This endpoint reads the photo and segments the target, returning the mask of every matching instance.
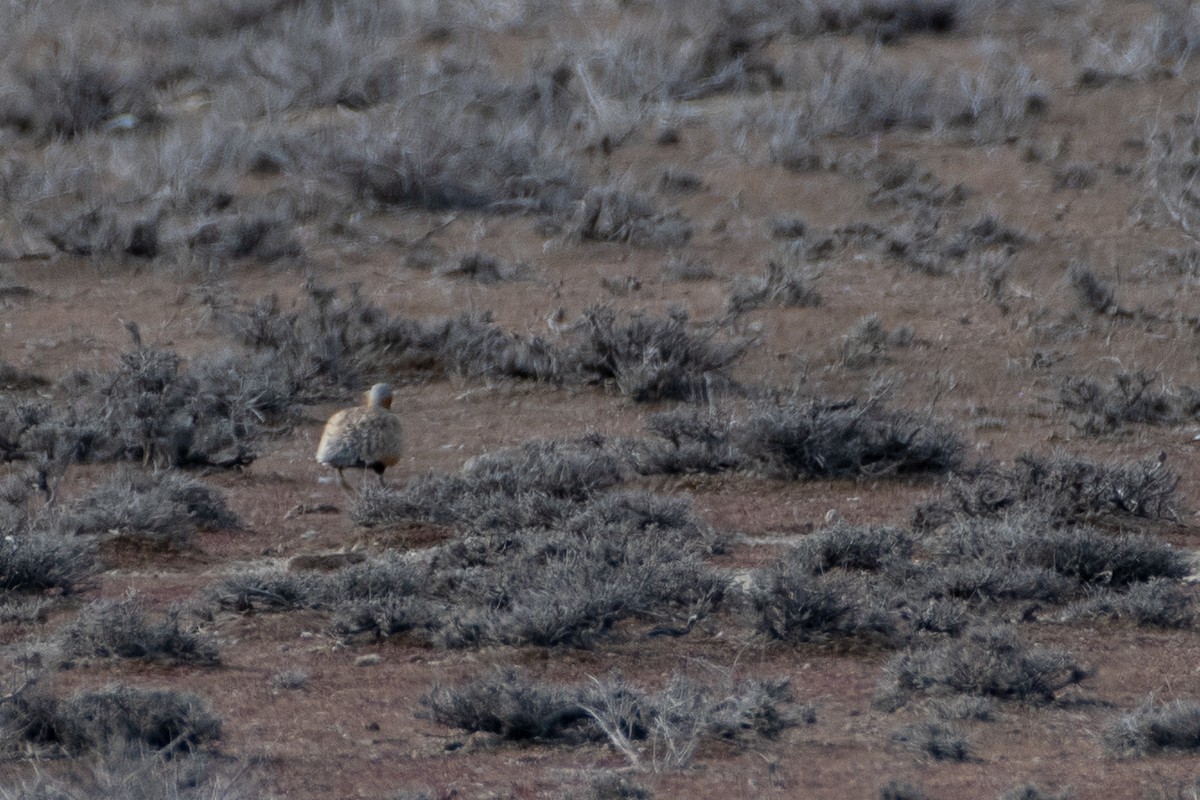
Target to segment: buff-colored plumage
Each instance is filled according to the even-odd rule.
[[[345,468],[371,469],[378,473],[382,485],[384,470],[398,462],[401,454],[402,432],[399,416],[391,412],[392,390],[389,384],[377,384],[367,393],[365,405],[336,412],[327,422],[319,444],[316,459],[320,464],[337,469],[340,485],[347,490],[351,490],[343,474]]]

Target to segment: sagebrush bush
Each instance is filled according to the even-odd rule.
[[[581,703],[580,689],[535,683],[527,674],[512,668],[495,668],[492,673],[465,685],[455,688],[437,686],[420,701],[429,718],[436,723],[473,732],[478,731],[497,734],[506,739],[516,740],[577,739],[598,739],[603,734],[587,724],[591,720]]]
[[[880,408],[874,405],[836,404],[814,401],[805,406],[793,405],[758,409],[730,432],[745,464],[770,476],[785,478],[827,478],[934,473],[947,472],[960,464],[965,447],[962,441],[945,422],[930,416]]]
[[[512,529],[550,526],[578,511],[575,504],[624,482],[625,459],[613,442],[598,435],[574,440],[531,440],[521,445],[476,457],[458,475],[430,474],[415,479],[401,490],[363,492],[350,511],[358,524],[371,525],[411,520],[460,525],[482,529]]]
[[[218,662],[218,648],[212,640],[185,627],[179,610],[170,610],[162,621],[154,622],[150,620],[140,600],[134,596],[117,601],[97,601],[86,606],[75,620],[59,631],[56,638],[62,658],[66,661],[120,658],[169,664],[188,663],[210,665]]]
[[[607,774],[593,780],[589,788],[589,794],[583,796],[580,800],[652,800],[653,794],[646,788],[634,782],[624,775],[616,774]]]
[[[917,695],[967,694],[1034,703],[1051,702],[1060,691],[1087,678],[1089,673],[1069,653],[1027,646],[1007,627],[986,626],[972,629],[959,639],[933,646],[907,650],[892,657],[887,664],[878,688],[876,704],[884,708],[901,708]]]
[[[579,471],[567,476],[545,470],[545,456],[561,459],[561,450],[539,446],[516,449],[499,458],[478,461],[464,476],[445,476],[455,488],[441,495],[419,498],[404,491],[367,495],[358,514],[370,514],[374,523],[429,518],[463,526],[460,535],[420,560],[394,556],[371,559],[327,575],[251,574],[227,579],[210,591],[208,603],[233,608],[316,608],[331,611],[335,628],[344,635],[368,634],[375,638],[409,633],[445,647],[470,647],[493,643],[586,646],[611,634],[614,626],[624,619],[680,620],[690,626],[720,605],[729,580],[704,562],[704,555],[723,546],[721,539],[696,521],[687,503],[638,492],[573,496],[565,492],[592,491],[588,482],[578,483]]]
[[[309,573],[299,573],[268,570],[256,572],[238,572],[208,587],[203,594],[201,608],[217,607],[244,613],[255,611],[282,611],[310,607],[320,604],[323,583],[320,576]]]
[[[666,247],[678,247],[687,243],[692,235],[692,224],[678,212],[661,213],[656,210],[650,198],[611,186],[591,189],[585,193],[569,223],[569,230],[573,236],[585,241],[622,242],[637,246]]]
[[[734,469],[740,464],[739,455],[731,441],[729,420],[695,408],[682,408],[650,415],[645,425],[655,438],[638,441],[633,449],[632,458],[638,472],[644,474],[716,473]]]
[[[489,674],[458,687],[437,686],[420,701],[430,720],[469,731],[486,731],[511,740],[608,741],[639,767],[642,751],[647,751],[657,768],[680,768],[687,765],[703,740],[714,739],[745,743],[755,737],[773,738],[803,719],[812,720],[812,710],[795,706],[787,681],[726,681],[708,684],[679,673],[659,692],[651,694],[636,688],[618,676],[574,686],[534,682],[525,672],[510,668],[495,668]]]
[[[708,375],[719,375],[743,354],[749,344],[717,337],[716,331],[697,331],[689,324],[686,312],[677,309],[664,319],[634,315],[623,321],[611,307],[597,306],[585,311],[576,330],[576,340],[571,353],[572,367],[589,380],[597,382],[613,381],[622,393],[637,401],[676,400],[695,400],[705,397]]]
[[[815,573],[822,573],[834,569],[877,571],[883,569],[893,562],[907,560],[913,552],[914,544],[912,537],[900,528],[877,526],[856,526],[841,522],[831,527],[817,531],[807,536],[795,546],[793,553],[795,564]]]
[[[859,368],[877,363],[887,358],[887,352],[890,348],[906,346],[912,342],[913,332],[911,326],[901,326],[892,331],[887,331],[877,315],[871,314],[857,320],[843,341],[842,348],[842,363],[851,368]]]
[[[1072,261],[1068,267],[1065,279],[1075,292],[1080,305],[1085,309],[1097,314],[1111,313],[1117,309],[1115,288],[1109,282],[1102,278],[1088,265],[1080,261]]]
[[[929,720],[902,727],[893,732],[892,739],[909,749],[938,761],[967,761],[971,759],[972,742],[958,727],[941,722]]]
[[[95,542],[89,539],[58,533],[24,531],[7,535],[0,542],[0,588],[7,592],[38,592],[53,588],[69,595],[100,571]]]
[[[1069,790],[1059,793],[1054,793],[1044,790],[1033,784],[1024,784],[1012,788],[999,795],[998,800],[1072,800],[1075,795]]]
[[[1151,697],[1133,711],[1119,716],[1112,720],[1103,732],[1103,740],[1108,748],[1118,754],[1128,756],[1145,756],[1167,750],[1176,751],[1200,751],[1200,703],[1186,699],[1178,699],[1161,705]]]
[[[1072,424],[1084,433],[1103,434],[1118,431],[1127,424],[1176,425],[1196,417],[1200,412],[1200,391],[1190,385],[1175,389],[1151,374],[1139,370],[1116,372],[1108,385],[1086,376],[1076,376],[1065,378],[1060,387],[1058,405],[1070,414]]]
[[[254,358],[225,355],[198,359],[187,365],[175,351],[142,345],[136,325],[129,324],[136,345],[121,354],[119,366],[111,372],[78,371],[67,376],[59,387],[73,397],[73,403],[61,407],[27,408],[13,421],[17,440],[28,451],[39,452],[48,458],[84,461],[134,461],[159,467],[237,467],[252,463],[256,456],[255,444],[267,418],[283,416],[294,408],[286,381],[277,383],[278,373],[271,363]]]
[[[368,302],[356,288],[343,298],[335,289],[310,284],[299,307],[285,311],[275,296],[259,300],[246,312],[218,306],[214,311],[222,327],[240,343],[268,355],[299,402],[311,402],[333,396],[333,390],[367,385],[402,374],[459,374],[471,377],[508,377],[555,381],[564,371],[564,358],[557,347],[536,336],[526,338],[500,330],[486,314],[464,314],[450,318],[419,321],[396,315]]]
[[[891,780],[879,790],[879,800],[928,800],[928,796],[921,788],[900,780]]]
[[[768,259],[766,272],[758,277],[736,281],[730,293],[728,308],[731,313],[740,314],[759,307],[772,306],[792,308],[821,306],[824,297],[813,287],[813,274],[807,265],[790,253],[782,253]]]
[[[835,574],[814,574],[800,567],[806,560],[803,555],[792,555],[757,571],[748,593],[758,629],[770,638],[788,642],[822,641],[853,636],[869,641],[888,642],[897,634],[897,621],[873,586],[861,577]]]
[[[131,746],[129,753],[116,746],[110,752],[93,754],[68,765],[58,764],[54,770],[39,771],[34,778],[17,783],[11,778],[0,784],[0,798],[7,800],[71,800],[76,797],[94,800],[147,800],[152,797],[174,800],[251,800],[264,796],[266,780],[248,764],[229,763],[229,757],[201,752],[194,753],[188,758],[164,758],[139,746]]]
[[[1075,523],[1108,516],[1173,520],[1179,477],[1159,459],[1122,463],[1101,463],[1060,453],[1047,457],[1026,454],[1019,456],[1011,467],[985,463],[950,476],[941,499],[918,505],[914,521],[919,528],[934,528],[957,516],[982,517],[1029,511],[1047,516],[1057,525]]]
[[[1135,534],[1113,534],[1086,527],[1056,527],[1051,519],[1035,514],[1015,515],[996,519],[966,519],[950,525],[926,540],[927,547],[957,562],[970,562],[996,566],[1011,564],[1050,570],[1078,582],[1120,586],[1161,577],[1178,578],[1188,574],[1189,568],[1185,554],[1154,538]]]
[[[196,479],[175,471],[152,473],[126,468],[118,471],[99,487],[67,506],[57,521],[60,530],[77,535],[111,533],[159,544],[179,547],[187,545],[195,532],[239,529],[242,521],[229,509],[224,493]]]
[[[893,570],[890,576],[898,584],[902,582],[902,595],[925,608],[917,621],[918,628],[956,633],[968,617],[982,607],[1002,605],[1020,601],[1061,602],[1069,598],[1077,589],[1077,583],[1048,567],[1018,563],[1008,560],[993,562],[983,556],[914,565],[902,570]]]
[[[195,694],[167,689],[144,689],[123,684],[114,684],[99,690],[81,692],[68,698],[57,697],[35,684],[29,684],[0,708],[0,730],[9,746],[38,748],[45,751],[73,756],[100,753],[148,750],[167,755],[191,752],[218,739],[222,728],[221,720],[209,711],[207,704]]]
[[[70,46],[55,51],[56,57],[36,64],[27,63],[21,68],[6,72],[14,79],[0,104],[0,125],[13,127],[22,134],[44,141],[59,136],[77,136],[97,129],[124,113],[148,118],[153,112],[155,75],[145,68],[128,61],[106,60],[84,52],[82,47]]]
[[[1101,591],[1095,595],[1072,604],[1064,610],[1063,617],[1066,621],[1107,619],[1118,621],[1128,621],[1138,626],[1172,628],[1191,628],[1195,626],[1197,617],[1193,595],[1181,588],[1176,581],[1164,578],[1155,578],[1142,583],[1132,583],[1120,591]]]

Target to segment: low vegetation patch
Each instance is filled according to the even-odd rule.
[[[610,186],[587,190],[568,224],[570,234],[584,241],[621,242],[637,246],[662,247],[678,247],[688,243],[693,232],[691,223],[678,212],[659,213],[649,197]]]
[[[783,307],[792,308],[821,306],[824,297],[814,288],[814,274],[794,253],[779,253],[768,260],[766,272],[760,276],[735,282],[729,298],[728,309],[733,314],[740,314],[759,307]]]
[[[1165,751],[1183,751],[1192,752],[1200,749],[1200,703],[1191,700],[1179,699],[1163,704],[1156,703],[1153,698],[1149,698],[1138,709],[1113,719],[1103,732],[1103,739],[1108,748],[1118,754],[1128,756],[1146,756]]]
[[[876,364],[887,359],[889,349],[906,347],[912,343],[914,334],[911,326],[903,325],[891,331],[886,330],[878,316],[871,314],[857,320],[842,342],[842,363],[851,368],[860,368]]]
[[[277,573],[234,576],[213,589],[209,601],[232,609],[313,607],[331,612],[335,629],[346,636],[414,635],[451,648],[495,643],[586,646],[607,636],[622,619],[680,620],[682,631],[720,605],[728,582],[703,560],[721,541],[694,519],[686,502],[640,493],[592,493],[596,488],[589,476],[606,475],[605,462],[574,460],[580,471],[545,470],[546,465],[561,464],[562,453],[553,448],[528,447],[477,461],[465,475],[437,478],[400,492],[365,493],[355,514],[378,523],[431,518],[461,527],[456,538],[419,560],[387,555],[325,575],[295,576]]]
[[[1072,604],[1063,611],[1063,619],[1067,621],[1084,620],[1110,620],[1116,622],[1126,622],[1141,627],[1182,628],[1194,628],[1197,618],[1193,594],[1184,590],[1175,580],[1156,578],[1145,582],[1132,584],[1121,591],[1101,591],[1095,595]]]
[[[1050,570],[1081,584],[1097,584],[1117,587],[1158,578],[1181,578],[1189,573],[1189,565],[1184,553],[1159,540],[1144,535],[1107,533],[1088,527],[1057,528],[1050,519],[1034,515],[1015,515],[996,519],[965,519],[924,540],[926,548],[956,562],[970,561],[996,565],[1013,564]]]
[[[242,522],[229,508],[223,493],[196,479],[175,471],[147,472],[127,468],[118,471],[98,488],[66,507],[56,524],[60,530],[78,535],[114,534],[160,545],[178,547],[188,545],[194,532],[239,529]]]
[[[1027,646],[1007,627],[985,626],[971,629],[962,638],[934,646],[905,650],[888,661],[878,689],[876,704],[889,710],[902,707],[919,695],[930,696],[965,694],[1032,703],[1047,703],[1053,701],[1059,692],[1084,680],[1090,674],[1069,653]]]
[[[54,461],[133,461],[160,467],[232,467],[248,465],[256,456],[254,443],[262,433],[264,419],[283,415],[292,408],[287,385],[269,363],[226,355],[200,358],[188,365],[172,350],[142,345],[136,325],[129,324],[136,346],[121,354],[118,367],[110,373],[80,370],[68,375],[58,388],[73,398],[69,405],[27,404],[0,416],[0,444],[12,458],[47,458]]]
[[[130,800],[134,798],[169,798],[173,800],[250,800],[263,797],[266,790],[264,777],[247,764],[229,763],[229,757],[198,751],[186,759],[166,758],[141,748],[125,753],[114,747],[114,752],[94,754],[66,765],[60,763],[52,770],[41,770],[32,778],[18,783],[11,779],[0,785],[0,796],[8,800],[72,800],[77,797],[95,800]]]
[[[970,740],[957,726],[938,721],[928,720],[923,722],[904,726],[893,732],[892,739],[908,749],[938,761],[967,761],[971,759],[972,745]]]
[[[772,738],[804,719],[812,722],[812,710],[796,706],[786,681],[748,681],[706,685],[684,675],[676,675],[664,689],[652,695],[636,688],[618,676],[581,685],[537,684],[525,673],[510,668],[494,670],[491,674],[459,687],[438,686],[421,700],[427,716],[437,723],[473,732],[482,731],[513,741],[562,742],[607,741],[638,767],[647,755],[653,768],[681,768],[690,763],[697,749],[706,740],[749,742],[756,738]]]
[[[18,533],[5,535],[0,544],[0,588],[7,592],[38,592],[54,589],[66,594],[74,592],[100,571],[95,542],[60,533],[42,533],[25,530]]]
[[[1174,519],[1178,476],[1160,460],[1147,460],[1125,463],[1101,463],[1060,453],[1047,457],[1025,454],[1017,458],[1011,467],[994,464],[984,464],[950,476],[941,499],[922,504],[916,510],[917,528],[937,527],[956,516],[976,517],[1004,515],[1014,511],[1031,511],[1045,515],[1056,524],[1068,524],[1106,518]]]
[[[575,369],[588,380],[598,382],[613,382],[622,393],[637,401],[676,400],[696,400],[706,396],[707,380],[714,375],[719,375],[743,354],[749,343],[726,340],[713,331],[696,331],[689,324],[686,312],[679,310],[662,319],[636,314],[624,321],[609,307],[600,306],[586,310],[577,329],[577,341],[571,357]]]
[[[185,627],[179,610],[170,610],[162,621],[151,621],[137,596],[130,596],[122,600],[97,601],[86,606],[77,618],[58,632],[57,641],[60,654],[65,663],[98,659],[131,659],[166,664],[188,663],[206,665],[216,664],[218,659],[217,646],[213,641]]]
[[[152,751],[164,755],[190,753],[219,739],[222,721],[210,711],[206,703],[195,694],[166,689],[143,689],[123,684],[114,684],[99,690],[81,692],[68,698],[58,697],[31,683],[0,707],[0,734],[7,745],[21,753],[26,747],[48,755],[81,756],[96,753]]]
[[[1176,425],[1193,420],[1200,414],[1200,390],[1188,385],[1177,389],[1167,384],[1158,377],[1140,370],[1117,372],[1109,384],[1084,376],[1066,378],[1060,387],[1059,406],[1067,411],[1075,428],[1088,434],[1107,434],[1117,432],[1129,424]]]
[[[794,558],[798,565],[814,573],[823,573],[833,569],[878,571],[897,561],[905,561],[912,555],[914,544],[912,535],[896,527],[851,525],[843,522],[815,532],[805,537],[794,549]]]
[[[785,558],[773,566],[757,571],[749,595],[759,630],[770,638],[787,642],[822,641],[853,636],[868,641],[889,641],[897,632],[897,621],[878,594],[865,579],[843,575],[816,575],[796,570],[795,559]]]
[[[813,402],[806,405],[760,408],[730,432],[745,465],[755,471],[779,478],[823,478],[942,473],[954,469],[961,461],[965,445],[946,423],[934,417],[896,410],[886,410],[872,404]]]

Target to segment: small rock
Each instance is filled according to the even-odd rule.
[[[382,657],[377,654],[366,654],[356,658],[354,664],[358,667],[374,666],[382,662]]]

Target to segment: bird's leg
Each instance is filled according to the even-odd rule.
[[[343,468],[337,468],[339,483],[344,492],[350,495],[355,494],[354,490],[347,481],[344,475]]]

